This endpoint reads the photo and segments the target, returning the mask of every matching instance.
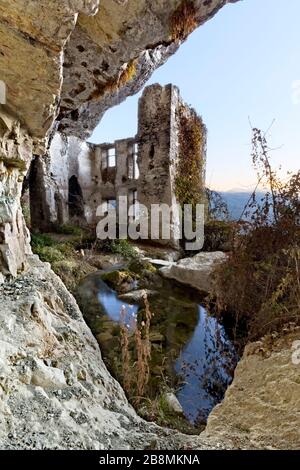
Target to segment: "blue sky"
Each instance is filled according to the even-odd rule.
[[[193,106],[203,118],[208,128],[207,185],[216,189],[251,188],[255,182],[255,174],[251,167],[251,132],[249,120],[257,127],[267,130],[274,118],[275,122],[269,133],[269,145],[276,149],[272,154],[272,160],[275,167],[282,165],[282,172],[299,169],[300,151],[300,0],[244,0],[235,4],[225,6],[214,18],[193,33],[176,54],[164,65],[155,72],[148,83],[174,84],[178,86],[185,101]],[[136,135],[137,119],[138,94],[129,98],[122,104],[108,111],[90,139],[94,143],[105,142]]]

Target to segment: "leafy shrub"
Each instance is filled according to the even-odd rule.
[[[46,247],[50,247],[54,245],[54,242],[51,237],[45,234],[37,234],[31,233],[31,244],[33,249]]]
[[[263,197],[258,199],[255,190],[244,211],[245,221],[239,225],[236,231],[234,248],[225,264],[219,267],[215,273],[215,279],[216,305],[219,312],[231,314],[234,319],[234,329],[236,336],[247,334],[248,338],[255,339],[266,333],[279,329],[287,322],[300,322],[300,229],[299,225],[300,203],[300,172],[290,176],[288,182],[282,182],[271,167],[268,147],[265,135],[259,129],[253,129],[253,150],[252,157],[254,166],[257,170],[259,183],[269,188]]]
[[[122,255],[124,258],[129,259],[135,258],[137,257],[137,253],[136,251],[130,243],[126,240],[113,240],[111,243],[111,252],[114,253]]]
[[[66,257],[70,256],[74,253],[74,249],[72,245],[68,243],[59,243],[52,239],[49,235],[45,234],[31,234],[31,243],[32,249],[35,254],[39,255],[40,259],[45,262],[53,263],[64,260]]]
[[[208,208],[207,210],[208,220],[218,220],[227,221],[229,218],[229,210],[227,204],[222,197],[221,194],[216,191],[206,188],[206,197]]]
[[[60,225],[55,228],[56,233],[67,235],[72,235],[77,236],[79,237],[83,235],[83,230],[81,227],[67,224],[62,224],[64,225]]]
[[[234,232],[234,224],[229,222],[217,220],[208,220],[205,225],[205,231],[203,251],[219,251],[217,250],[226,251],[231,251],[232,247]]]
[[[206,129],[201,118],[193,111],[189,117],[186,113],[184,107],[181,107],[178,112],[179,124],[179,152],[178,161],[176,166],[175,185],[175,191],[178,202],[182,205],[186,204],[190,204],[194,207],[199,203],[203,202],[203,174],[204,170],[203,151],[206,145]]]
[[[63,258],[61,251],[56,248],[50,246],[46,246],[42,247],[40,246],[38,247],[37,247],[33,250],[35,254],[37,254],[41,260],[41,261],[45,262],[49,262],[51,264],[55,263],[53,262],[61,261]]]

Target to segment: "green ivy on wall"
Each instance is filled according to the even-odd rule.
[[[178,161],[176,166],[175,185],[175,193],[178,201],[181,205],[186,204],[190,204],[194,205],[204,202],[204,175],[205,157],[206,135],[206,128],[201,118],[194,111],[188,115],[183,105],[178,109],[179,129],[179,150]]]

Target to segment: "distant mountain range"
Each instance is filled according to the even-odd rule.
[[[238,220],[242,214],[244,209],[252,194],[252,192],[248,191],[237,191],[234,190],[230,191],[224,191],[219,193],[227,204],[229,211],[231,220]],[[264,193],[259,191],[257,194],[258,198],[263,197]]]

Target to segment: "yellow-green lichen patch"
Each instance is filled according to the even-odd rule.
[[[132,59],[126,66],[117,76],[107,81],[105,84],[101,83],[97,87],[92,93],[88,99],[93,101],[97,100],[103,96],[107,93],[113,93],[124,87],[128,83],[132,81],[135,77],[137,73],[137,59]]]
[[[16,159],[8,158],[4,156],[0,156],[0,162],[1,162],[5,165],[8,170],[19,169],[21,172],[26,171],[26,164],[23,160],[19,159]]]

